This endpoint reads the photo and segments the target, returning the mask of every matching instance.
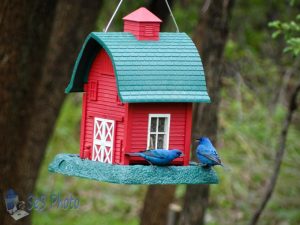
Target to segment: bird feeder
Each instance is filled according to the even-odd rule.
[[[68,94],[72,92],[83,92],[83,97],[79,155],[59,154],[49,166],[49,170],[71,176],[75,176],[107,182],[131,184],[174,184],[183,183],[187,184],[210,183],[217,183],[218,179],[213,169],[206,169],[190,163],[191,132],[192,122],[192,103],[209,103],[210,99],[207,92],[204,70],[199,54],[195,45],[186,33],[174,32],[160,32],[160,25],[162,21],[147,9],[142,7],[124,17],[124,32],[93,32],[88,35],[77,58],[69,84],[64,92]],[[126,154],[143,150],[156,148],[171,149],[180,149],[185,156],[175,159],[170,166],[162,167],[149,165],[143,158]]]

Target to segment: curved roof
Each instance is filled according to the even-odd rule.
[[[138,41],[131,33],[123,32],[110,32],[106,33],[100,32],[93,32],[87,37],[78,57],[75,64],[70,82],[65,91],[66,93],[83,91],[83,84],[87,82],[90,67],[95,57],[101,48],[104,48],[110,57],[113,65],[117,83],[119,95],[122,102],[210,102],[206,86],[205,76],[201,60],[197,49],[191,39],[184,33],[160,33],[160,39],[157,41]]]

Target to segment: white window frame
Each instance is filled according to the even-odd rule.
[[[169,145],[170,127],[171,115],[169,114],[149,114],[148,121],[148,132],[147,145],[147,149],[149,149],[150,145],[150,135],[152,134],[156,134],[156,138],[155,149],[157,149],[157,140],[158,134],[165,134],[164,140],[164,144],[163,148],[165,149],[169,149]],[[166,118],[166,123],[167,123],[166,127],[166,131],[164,132],[158,132],[158,126],[159,124],[157,120],[156,126],[156,130],[155,132],[151,132],[151,119],[154,118]]]

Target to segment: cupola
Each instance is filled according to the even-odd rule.
[[[162,21],[156,16],[147,9],[145,7],[141,7],[123,18],[124,22],[124,32],[129,32],[133,34],[138,40],[159,40],[160,24]]]

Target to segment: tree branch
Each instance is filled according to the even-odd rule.
[[[276,153],[275,162],[274,166],[273,173],[267,185],[265,193],[261,202],[259,206],[255,212],[254,213],[249,225],[256,225],[261,215],[272,195],[274,191],[277,180],[279,174],[282,161],[284,155],[287,136],[289,127],[292,120],[293,113],[295,112],[298,106],[297,103],[297,97],[300,91],[300,80],[293,92],[289,102],[288,111],[280,134],[277,152]]]

